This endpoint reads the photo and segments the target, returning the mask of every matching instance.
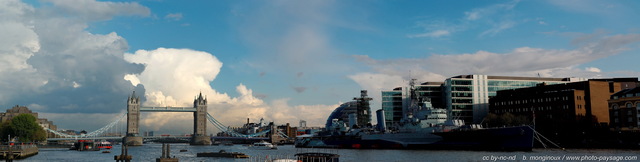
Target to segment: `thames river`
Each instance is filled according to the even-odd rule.
[[[278,146],[278,150],[256,150],[250,149],[245,145],[223,146],[191,146],[187,144],[171,144],[171,156],[174,156],[181,161],[255,161],[276,158],[295,158],[294,154],[300,152],[326,152],[340,154],[340,161],[346,162],[355,161],[376,162],[399,161],[639,161],[640,150],[621,150],[599,149],[568,149],[564,151],[557,149],[535,149],[530,152],[496,152],[474,151],[426,150],[365,150],[343,149],[308,149],[296,148],[291,145]],[[46,162],[53,161],[114,161],[114,155],[118,155],[122,152],[119,144],[109,151],[112,153],[102,153],[102,151],[79,151],[64,149],[40,149],[39,154],[19,161],[29,161]],[[129,148],[129,154],[133,156],[133,161],[152,161],[161,156],[162,144],[144,144],[146,145]],[[216,152],[222,149],[231,152],[242,152],[252,157],[249,159],[237,159],[205,157],[196,157],[196,153],[201,152]],[[186,150],[186,152],[180,152],[180,150]]]

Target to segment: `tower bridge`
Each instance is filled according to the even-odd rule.
[[[139,97],[135,95],[135,91],[128,97],[127,104],[127,130],[126,135],[123,140],[127,145],[136,146],[142,145],[143,139],[139,134],[139,130],[140,112],[193,112],[194,120],[194,130],[190,144],[193,145],[211,145],[211,137],[206,135],[206,128],[207,100],[203,97],[201,93],[195,98],[192,108],[186,107],[140,107]]]
[[[207,99],[200,93],[194,100],[193,107],[144,107],[140,106],[140,99],[134,92],[127,99],[127,112],[116,118],[116,120],[97,130],[85,134],[77,135],[70,135],[46,128],[44,129],[48,131],[64,138],[48,138],[47,140],[53,141],[65,139],[113,139],[122,138],[124,143],[131,146],[138,146],[142,145],[145,139],[154,138],[141,136],[139,131],[140,116],[141,112],[189,112],[193,113],[194,119],[193,133],[190,138],[190,145],[210,145],[212,142],[211,137],[207,135],[206,128],[206,122],[208,121],[221,131],[225,132],[233,137],[246,138],[255,138],[270,133],[268,135],[271,142],[281,141],[282,137],[286,137],[283,132],[276,129],[274,124],[269,129],[252,134],[244,134],[236,132],[215,119],[212,115],[207,112]],[[101,137],[99,136],[105,134],[122,120],[126,115],[126,133],[124,136],[114,137]]]

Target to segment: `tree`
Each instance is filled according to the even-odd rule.
[[[37,119],[30,114],[20,114],[12,119],[8,127],[7,133],[12,135],[12,137],[18,137],[18,142],[28,142],[41,141],[46,140],[46,132],[42,127],[37,124]]]
[[[8,135],[12,134],[12,130],[10,129],[10,125],[11,121],[9,119],[8,121],[2,122],[0,125],[0,138],[2,142],[7,142]]]
[[[490,114],[487,114],[487,116],[485,116],[483,123],[485,123],[488,125],[486,126],[492,127],[496,127],[501,126],[501,123],[498,115],[492,113],[488,113]]]

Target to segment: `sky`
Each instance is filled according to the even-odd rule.
[[[284,0],[262,1],[189,1],[155,0],[125,1],[64,0],[0,0],[0,111],[18,105],[25,106],[54,122],[59,129],[94,130],[101,128],[126,111],[126,99],[135,91],[143,101],[143,106],[191,106],[196,95],[201,93],[208,98],[208,112],[227,126],[241,126],[247,118],[256,123],[260,118],[277,123],[297,126],[299,120],[306,120],[308,126],[322,126],[333,109],[359,95],[360,90],[367,90],[372,98],[372,112],[380,108],[381,91],[407,85],[410,79],[415,78],[419,81],[443,81],[448,77],[471,74],[522,76],[602,78],[640,76],[640,21],[636,21],[640,14],[640,2],[630,0],[608,1],[591,0],[539,1],[528,0],[514,1],[381,1]],[[192,133],[193,116],[188,113],[143,113],[140,130],[162,133]],[[209,124],[209,134],[219,131]]]

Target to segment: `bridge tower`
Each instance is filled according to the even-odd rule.
[[[207,108],[207,100],[202,96],[201,92],[196,98],[194,101],[194,107],[196,110],[194,113],[194,131],[190,144],[193,145],[211,145],[211,137],[207,135],[206,130],[206,126],[207,118],[206,120]]]
[[[139,128],[140,110],[140,106],[139,97],[135,95],[135,91],[134,91],[131,96],[128,97],[127,104],[127,130],[125,138],[124,136],[124,141],[126,145],[133,146],[139,146],[143,144],[143,137],[139,136]]]

